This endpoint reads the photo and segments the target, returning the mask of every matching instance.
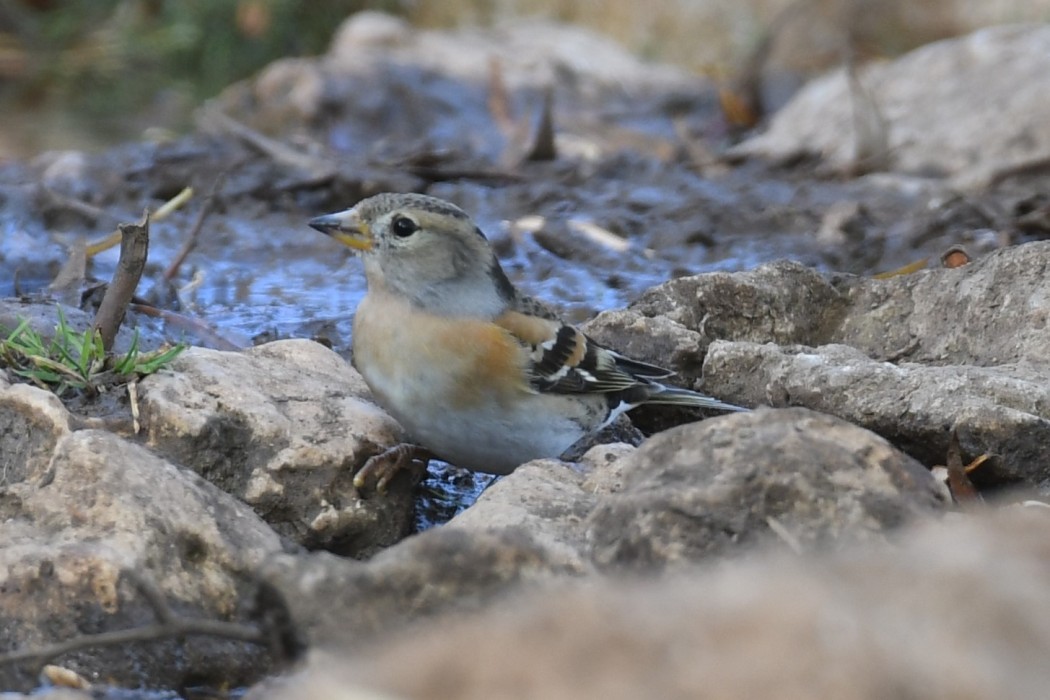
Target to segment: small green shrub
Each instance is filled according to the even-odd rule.
[[[140,352],[138,334],[136,330],[130,349],[126,353],[109,355],[104,351],[100,334],[93,328],[81,333],[70,327],[60,307],[54,336],[49,341],[29,326],[29,322],[24,319],[0,341],[0,365],[9,368],[12,373],[40,387],[50,389],[60,397],[72,391],[94,394],[156,372],[171,363],[187,346],[180,344],[148,352]]]

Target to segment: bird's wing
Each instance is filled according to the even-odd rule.
[[[648,380],[668,377],[674,373],[663,368],[629,359],[598,344],[575,327],[562,323],[547,307],[540,307],[547,312],[541,315],[531,300],[524,300],[517,308],[505,312],[494,321],[507,331],[528,350],[529,364],[527,369],[532,387],[538,391],[557,393],[614,393],[649,384]]]

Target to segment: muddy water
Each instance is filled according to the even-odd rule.
[[[465,182],[432,184],[429,193],[456,201],[471,211],[496,248],[511,279],[527,291],[563,307],[567,316],[579,322],[600,310],[624,306],[645,289],[675,276],[720,270],[743,270],[779,258],[793,258],[822,268],[867,273],[909,262],[935,252],[941,240],[918,250],[908,245],[887,253],[886,239],[895,218],[905,219],[923,203],[914,194],[848,183],[804,181],[795,173],[778,177],[746,167],[711,180],[699,177],[682,164],[670,164],[657,172],[641,173],[651,180],[598,178],[573,185],[562,174],[535,167],[535,182],[496,187]],[[355,203],[326,193],[266,211],[256,202],[232,197],[207,219],[197,246],[169,286],[159,274],[176,255],[196,217],[199,197],[184,210],[151,227],[150,267],[139,291],[146,299],[168,299],[183,313],[202,319],[234,343],[289,337],[326,337],[339,352],[348,350],[352,312],[365,290],[360,262],[346,249],[308,228],[304,222],[312,216]],[[32,211],[30,188],[8,188],[8,200],[0,210],[0,295],[38,291],[48,284],[66,258],[69,244],[78,237],[94,241],[112,229],[67,212]],[[826,209],[837,202],[865,202],[870,212],[857,241],[821,240],[817,234]],[[94,258],[88,274],[103,280],[111,276],[119,256],[115,248]],[[160,199],[145,197],[114,209],[129,212],[160,205]],[[8,177],[33,177],[26,169],[7,168]]]

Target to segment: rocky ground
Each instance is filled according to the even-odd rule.
[[[143,293],[155,304],[207,320],[226,345],[259,343],[243,351],[195,346],[137,387],[138,431],[123,403],[110,416],[64,404],[47,391],[0,377],[0,653],[103,632],[198,619],[230,623],[222,635],[170,635],[158,642],[79,648],[54,660],[99,685],[176,689],[254,684],[248,697],[807,697],[1038,697],[1047,684],[1050,511],[1041,503],[1050,488],[1050,344],[1046,181],[1050,128],[1045,120],[1050,28],[995,28],[809,85],[761,133],[731,148],[717,121],[712,87],[668,67],[644,66],[607,43],[573,29],[541,25],[490,33],[416,33],[386,16],[363,15],[346,24],[324,58],[281,62],[202,109],[200,132],[170,144],[136,145],[98,156],[52,155],[0,168],[5,215],[4,265],[43,286],[67,254],[25,242],[45,231],[76,233],[167,198],[187,183],[215,192],[210,231],[174,278],[149,270]],[[647,441],[596,445],[576,462],[536,461],[495,482],[449,523],[414,535],[413,484],[401,477],[386,494],[354,490],[352,476],[367,458],[405,437],[343,357],[348,328],[329,298],[351,308],[362,284],[320,240],[276,231],[386,189],[416,189],[453,199],[479,217],[519,285],[566,304],[591,335],[628,355],[674,368],[682,383],[755,411],[711,418],[648,409],[633,416]],[[548,85],[554,87],[555,160],[521,160],[535,144],[530,125]],[[0,665],[0,687],[22,691],[37,685],[40,662]],[[163,259],[180,247],[188,212],[156,227],[154,252]],[[25,300],[8,300],[0,319],[40,312]],[[928,268],[874,278],[872,274],[926,258]],[[281,286],[302,268],[298,297]],[[965,265],[941,255],[962,244]],[[88,325],[91,316],[70,308],[70,321]],[[294,297],[299,317],[277,307]]]

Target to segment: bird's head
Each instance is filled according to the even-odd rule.
[[[344,211],[315,218],[309,221],[310,226],[361,253],[370,288],[400,295],[415,304],[430,311],[447,315],[494,316],[503,311],[514,292],[485,236],[462,209],[446,201],[425,195],[385,193],[373,196]]]

